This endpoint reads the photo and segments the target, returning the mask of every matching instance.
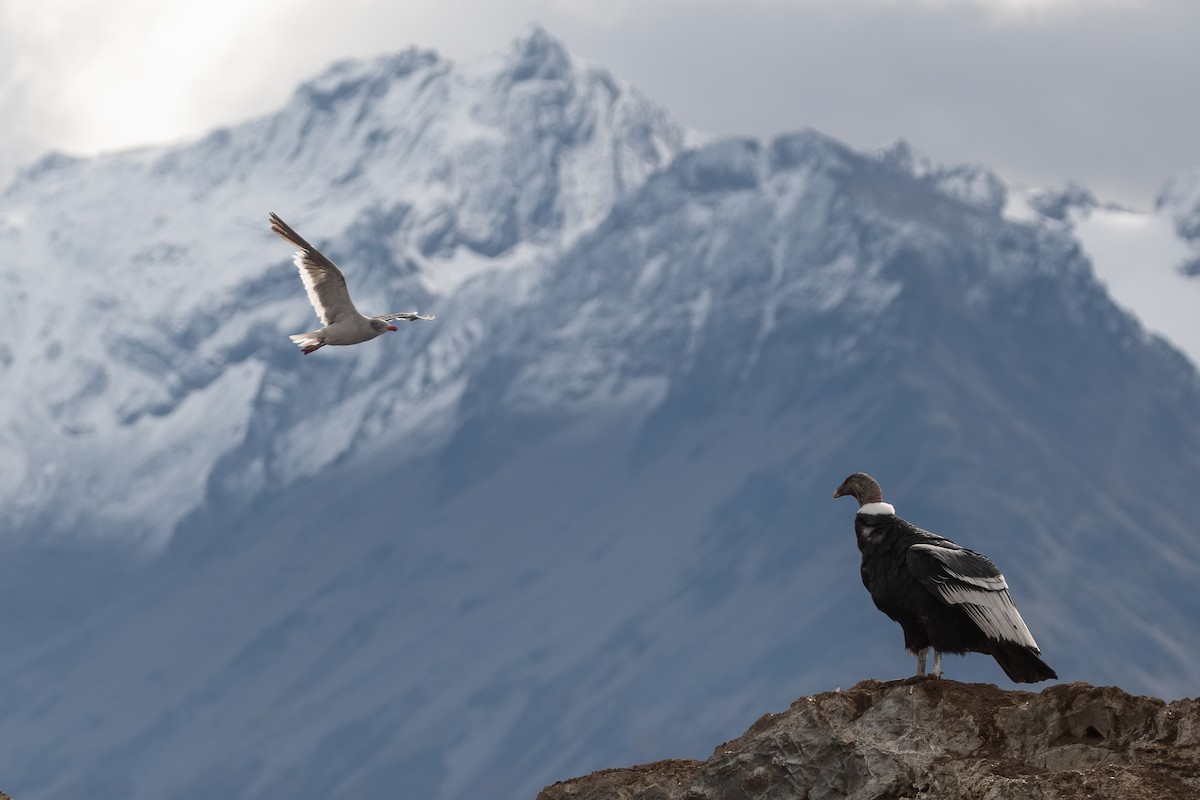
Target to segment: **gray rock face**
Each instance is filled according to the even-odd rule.
[[[783,713],[763,715],[742,737],[719,746],[707,761],[667,761],[624,769],[607,770],[552,785],[538,794],[538,800],[759,800],[848,798],[852,800],[918,797],[984,800],[1192,798],[1200,796],[1200,700],[1165,701],[1131,695],[1117,688],[1076,683],[1053,686],[1037,694],[942,680],[880,682],[868,679],[850,689],[801,698]]]

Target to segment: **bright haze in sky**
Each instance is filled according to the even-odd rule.
[[[213,128],[267,113],[281,105],[297,84],[339,58],[372,56],[418,44],[459,60],[504,49],[529,23],[539,22],[580,56],[602,63],[665,104],[682,123],[710,132],[765,137],[805,127],[817,128],[858,148],[876,148],[903,136],[939,163],[984,163],[1011,181],[1054,186],[1075,179],[1103,198],[1147,209],[1168,176],[1200,164],[1200,108],[1191,98],[1200,65],[1194,34],[1200,27],[1200,4],[1179,0],[511,0],[501,4],[486,0],[254,0],[108,0],[3,0],[0,11],[0,181],[50,149],[82,154],[197,137]]]

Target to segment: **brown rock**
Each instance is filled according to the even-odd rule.
[[[1200,700],[1171,702],[1130,695],[1117,688],[1075,683],[1052,686],[1039,693],[1002,690],[993,685],[912,679],[892,682],[865,681],[846,691],[829,692],[797,700],[786,712],[761,717],[743,736],[718,747],[707,761],[670,761],[605,771],[546,787],[537,800],[893,800],[917,797],[944,800],[1195,800],[1200,797]]]

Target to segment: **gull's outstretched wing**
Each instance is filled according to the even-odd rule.
[[[311,304],[323,324],[327,326],[349,317],[362,316],[355,307],[350,297],[344,276],[334,263],[300,236],[274,213],[269,214],[272,231],[299,249],[293,257]]]
[[[379,318],[385,321],[402,320],[410,321],[423,320],[431,320],[435,319],[435,315],[427,315],[414,312],[401,312],[383,315]]]

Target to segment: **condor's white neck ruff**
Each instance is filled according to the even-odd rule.
[[[857,512],[858,514],[875,515],[895,515],[895,509],[893,505],[885,502],[875,502],[862,505]]]

